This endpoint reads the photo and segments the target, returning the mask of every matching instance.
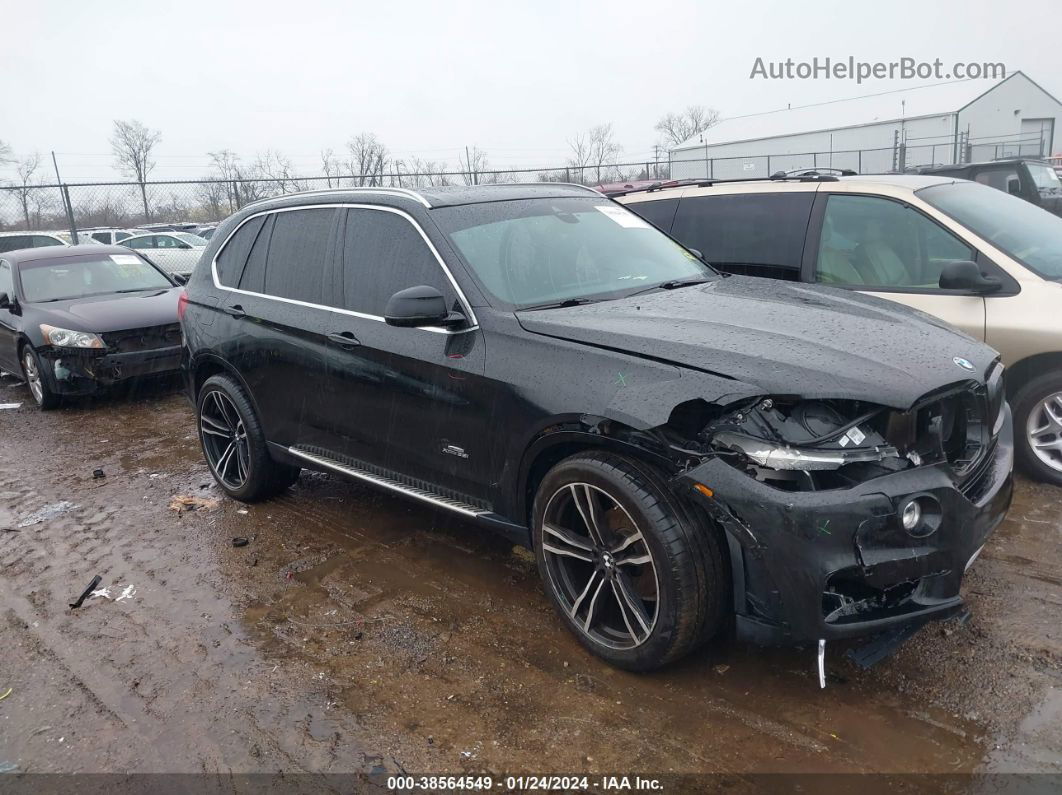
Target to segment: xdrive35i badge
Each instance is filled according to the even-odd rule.
[[[971,372],[975,370],[975,366],[968,360],[964,358],[960,357],[956,357],[952,359],[956,365],[966,370]]]

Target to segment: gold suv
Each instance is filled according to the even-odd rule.
[[[1062,484],[1062,218],[993,188],[960,179],[909,175],[843,176],[814,173],[755,181],[688,181],[664,184],[615,198],[726,272],[821,284],[870,293],[937,316],[998,350],[1007,366],[1007,393],[1014,412],[1018,460],[1025,472],[1044,481]]]

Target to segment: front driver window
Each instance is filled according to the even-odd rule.
[[[917,211],[899,202],[877,197],[834,195],[828,198],[820,240],[815,280],[824,283],[868,287],[938,289],[941,270],[947,263],[974,259],[974,252],[945,229]]]

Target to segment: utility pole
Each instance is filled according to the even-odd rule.
[[[74,245],[78,243],[77,230],[68,189],[62,182],[58,167],[57,160],[54,150],[52,150],[51,154],[59,188],[67,216],[68,226],[71,237],[71,244]]]
[[[659,144],[654,144],[654,179],[659,179],[660,175],[659,164]]]

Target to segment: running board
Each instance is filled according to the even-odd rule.
[[[286,449],[293,456],[314,464],[407,496],[466,516],[475,518],[490,514],[490,511],[483,509],[421,489],[404,484],[394,479],[375,474],[349,463],[341,463],[332,459],[292,447]]]

